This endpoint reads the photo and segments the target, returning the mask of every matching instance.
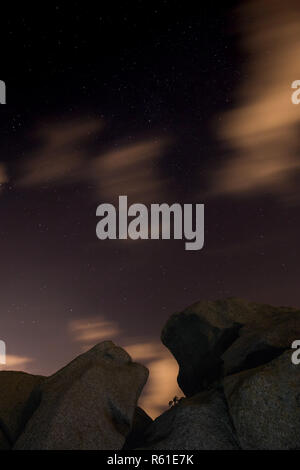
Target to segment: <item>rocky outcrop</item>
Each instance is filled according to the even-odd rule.
[[[180,369],[178,379],[179,386],[188,397],[206,388],[211,384],[220,381],[224,376],[258,366],[268,362],[290,347],[294,339],[300,338],[300,311],[287,307],[277,307],[249,302],[239,299],[232,298],[213,302],[205,301],[196,303],[182,312],[175,314],[169,319],[162,332],[162,341],[171,351],[179,364]]]
[[[146,368],[133,362],[128,354],[108,340],[96,346],[86,353],[78,357],[68,365],[44,381],[34,392],[34,399],[38,401],[39,405],[27,424],[24,431],[16,443],[14,449],[35,449],[91,450],[95,449],[102,450],[121,449],[130,430],[139,395],[147,379],[148,373]]]
[[[243,449],[258,449],[277,450],[300,449],[300,366],[292,364],[291,359],[292,351],[287,351],[266,365],[226,377],[224,381],[224,388],[231,416],[241,445]]]
[[[167,323],[162,333],[163,342],[170,348],[180,365],[179,383],[188,396],[178,400],[176,396],[170,403],[171,407],[154,421],[136,404],[149,374],[146,368],[133,362],[127,352],[108,341],[99,344],[50,377],[37,377],[17,372],[0,372],[0,449],[111,450],[129,449],[170,450],[300,449],[300,365],[294,365],[292,361],[294,350],[290,349],[293,342],[300,339],[300,311],[290,308],[256,304],[237,299],[227,299],[213,302],[199,302],[181,313],[173,315]]]
[[[36,406],[29,399],[34,388],[44,380],[44,378],[40,376],[36,376],[21,372],[7,371],[0,371],[0,428],[4,434],[6,439],[10,442],[10,444],[14,443],[23,429],[27,421],[34,411]]]
[[[146,432],[146,439],[144,449],[159,450],[232,450],[240,448],[236,437],[228,411],[226,402],[221,391],[214,390],[200,393],[191,398],[183,399],[177,404],[173,406],[154,421],[149,427]]]

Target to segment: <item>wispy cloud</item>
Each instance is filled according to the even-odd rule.
[[[0,163],[0,192],[3,185],[8,182],[8,177],[5,165],[2,163]]]
[[[34,362],[34,359],[29,357],[10,354],[6,354],[6,364],[0,364],[0,370],[19,370],[26,371],[26,366],[31,363]]]
[[[248,64],[244,72],[244,80],[238,91],[236,108],[222,116],[219,137],[235,152],[235,156],[231,159],[219,170],[214,173],[214,193],[237,193],[255,191],[266,189],[270,192],[276,193],[280,192],[292,198],[298,194],[298,189],[292,183],[295,172],[300,170],[298,127],[300,120],[300,108],[291,103],[291,83],[300,77],[300,63],[298,59],[300,52],[300,6],[298,1],[294,0],[281,1],[277,0],[253,0],[245,3],[240,10],[240,24],[242,28],[243,46],[248,58]]]
[[[143,140],[129,145],[121,146],[107,152],[94,159],[91,163],[91,176],[97,184],[101,193],[108,199],[114,198],[122,194],[135,197],[139,201],[147,199],[148,195],[154,197],[163,191],[164,184],[164,180],[159,171],[159,159],[164,153],[171,141],[164,139]]]
[[[160,170],[160,160],[171,143],[170,139],[156,137],[145,139],[137,139],[129,143],[112,142],[111,147],[103,151],[90,148],[91,137],[103,131],[104,123],[99,119],[84,119],[57,123],[47,123],[37,129],[33,137],[36,141],[36,148],[26,157],[19,170],[20,176],[16,184],[25,187],[34,187],[49,183],[63,185],[76,182],[91,185],[95,188],[95,195],[106,200],[115,199],[118,195],[125,194],[136,198],[141,201],[145,201],[150,196],[155,198],[162,193],[165,187],[165,180]],[[102,143],[98,141],[96,146]]]
[[[48,183],[65,184],[76,181],[80,181],[83,176],[83,169],[86,164],[86,151],[85,144],[87,139],[93,134],[102,130],[103,125],[102,121],[94,119],[86,119],[88,120],[67,121],[59,124],[55,123],[48,123],[41,126],[33,136],[39,143],[34,151],[25,160],[21,166],[20,173],[21,175],[18,182],[21,186],[36,186]]]
[[[94,344],[98,342],[117,337],[120,333],[120,330],[117,324],[111,321],[107,321],[102,317],[98,317],[96,318],[85,319],[81,319],[75,320],[70,322],[69,326],[69,330],[73,340],[74,341],[81,343],[83,350],[86,350]]]

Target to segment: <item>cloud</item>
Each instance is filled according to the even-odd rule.
[[[103,126],[102,121],[94,119],[80,120],[57,123],[49,123],[42,125],[36,132],[34,137],[42,142],[25,161],[20,170],[21,174],[18,183],[22,186],[30,187],[50,183],[66,184],[72,182],[82,180],[82,171],[86,164],[86,154],[85,141],[93,134],[102,130]]]
[[[29,357],[16,355],[8,354],[6,356],[6,364],[0,364],[0,370],[21,370],[25,371],[26,369],[26,365],[33,362],[34,360],[35,359]]]
[[[93,134],[103,129],[103,121],[95,118],[84,118],[86,119],[69,120],[59,123],[55,122],[43,124],[37,131],[37,135],[41,138],[52,148],[63,147],[67,145],[73,145],[88,138]]]
[[[1,187],[6,183],[8,182],[8,177],[5,165],[2,163],[0,163],[0,190],[1,192]]]
[[[287,194],[291,198],[299,191],[291,184],[295,173],[300,170],[298,127],[300,120],[300,107],[292,104],[291,99],[292,90],[291,85],[293,81],[300,78],[300,63],[298,59],[300,55],[300,3],[294,0],[282,2],[278,0],[253,0],[244,4],[240,10],[240,23],[242,28],[243,46],[248,58],[248,64],[244,73],[244,80],[238,91],[236,108],[222,116],[219,128],[219,136],[226,145],[234,150],[235,155],[219,170],[215,172],[213,184],[215,193],[239,193],[266,189],[270,192]]]
[[[126,195],[134,197],[140,201],[147,199],[150,194],[152,198],[157,197],[158,193],[163,192],[164,181],[159,170],[159,159],[164,153],[169,144],[167,139],[144,140],[128,145],[121,146],[107,152],[94,159],[91,163],[91,176],[98,186],[101,193],[108,199],[115,198],[119,195]]]
[[[70,322],[69,327],[69,331],[71,335],[73,340],[82,344],[82,349],[87,350],[95,344],[102,341],[112,339],[120,335],[120,331],[118,325],[114,322],[105,320],[103,317],[96,317],[98,318],[82,319],[74,320]]]
[[[150,194],[152,198],[162,193],[165,185],[165,180],[162,176],[160,169],[160,160],[171,141],[165,138],[141,139],[129,144],[114,143],[110,149],[100,152],[96,149],[90,150],[89,145],[91,136],[102,131],[104,125],[102,121],[81,119],[76,121],[67,121],[59,123],[46,123],[35,132],[35,139],[41,143],[34,150],[25,160],[20,169],[19,185],[25,187],[34,187],[48,183],[64,185],[76,182],[94,186],[96,194],[106,200],[111,200],[122,194],[137,197],[140,201],[147,200]]]

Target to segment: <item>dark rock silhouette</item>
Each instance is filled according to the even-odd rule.
[[[131,430],[128,436],[124,445],[123,450],[133,449],[142,446],[145,441],[145,433],[149,426],[153,421],[151,417],[141,408],[137,407],[134,414]]]
[[[0,428],[0,451],[3,450],[10,450],[11,446],[10,442],[9,442],[4,433]]]
[[[204,301],[194,304],[182,312],[172,315],[166,324],[162,332],[162,341],[172,352],[180,367],[178,379],[178,384],[186,395],[190,396],[198,392],[227,375],[261,365],[280,355],[283,351],[289,348],[294,339],[300,338],[300,311],[287,307],[277,307],[249,302],[239,299],[231,298],[214,302]]]

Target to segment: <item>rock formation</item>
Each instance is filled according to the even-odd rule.
[[[164,413],[151,424],[146,431],[145,436],[145,449],[162,450],[166,449],[171,450],[229,450],[239,449],[239,444],[228,411],[226,402],[222,392],[218,390],[212,390],[199,393],[190,398],[184,399]]]
[[[262,366],[226,377],[224,381],[224,388],[231,416],[241,445],[243,449],[256,449],[273,450],[300,449],[300,373],[299,366],[292,364],[291,359],[292,351],[288,350],[279,357]]]
[[[2,371],[0,374],[0,428],[7,441],[11,444],[15,442],[34,410],[34,405],[29,399],[34,388],[42,382],[44,378],[40,376],[36,376],[21,372],[7,371]]]
[[[258,366],[267,362],[278,356],[285,350],[289,348],[294,340],[300,338],[300,311],[287,307],[278,307],[248,302],[240,299],[230,298],[213,302],[200,302],[193,305],[182,312],[172,315],[162,331],[162,341],[170,350],[176,359],[180,368],[178,380],[179,386],[187,396],[191,396],[227,375]]]
[[[98,344],[49,378],[34,376],[20,372],[0,372],[0,449],[89,449],[106,450],[135,449],[170,450],[300,449],[300,365],[293,364],[291,346],[294,340],[300,339],[300,311],[289,307],[275,307],[253,303],[237,299],[226,299],[213,302],[200,302],[170,317],[162,332],[162,341],[172,352],[180,366],[178,382],[186,396],[172,402],[172,406],[154,421],[136,404],[149,372],[144,366],[134,363],[126,352],[109,341]]]
[[[41,449],[70,450],[121,449],[130,430],[138,398],[148,376],[148,372],[145,367],[132,362],[130,357],[123,349],[116,347],[112,342],[108,341],[96,346],[86,353],[78,357],[68,365],[44,381],[34,392],[35,398],[39,403],[37,409],[29,420],[22,434],[15,444],[15,449]]]

